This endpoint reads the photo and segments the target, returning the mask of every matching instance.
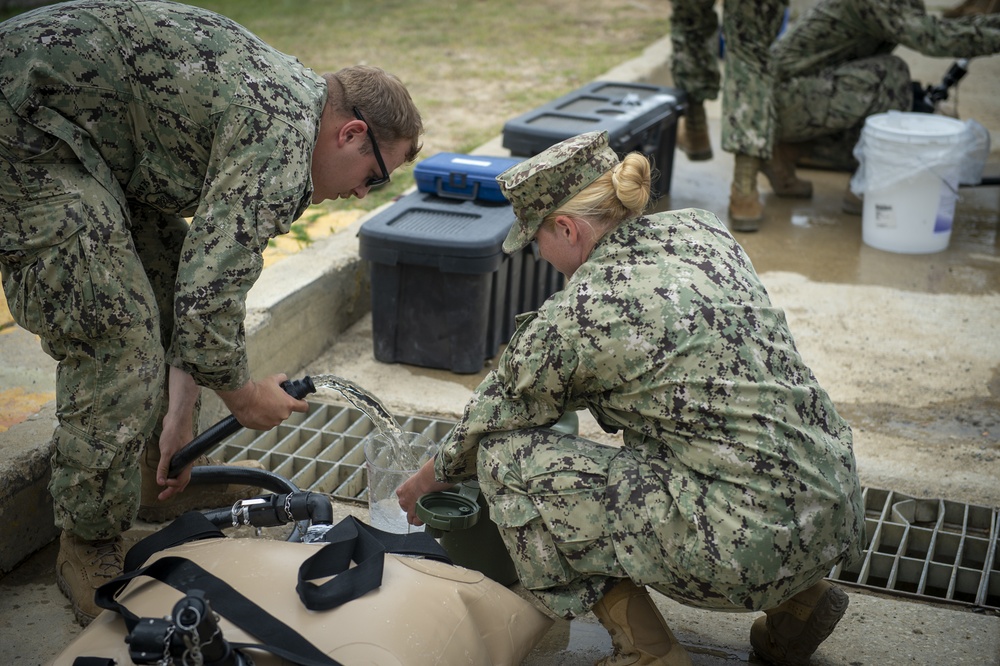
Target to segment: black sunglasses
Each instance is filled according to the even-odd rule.
[[[389,182],[390,176],[386,168],[373,132],[370,126],[356,107],[352,107],[353,112],[357,119],[365,123],[367,129],[367,133],[371,141],[375,157],[382,172],[382,177],[370,177],[366,182],[366,187],[371,188],[382,185]]]

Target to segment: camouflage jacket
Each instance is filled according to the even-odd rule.
[[[776,563],[767,575],[790,575],[787,566],[830,562],[845,552],[855,556],[863,545],[863,512],[850,430],[797,351],[781,309],[773,307],[747,256],[715,215],[691,208],[628,221],[602,239],[563,290],[549,298],[536,313],[526,314],[495,368],[475,391],[463,417],[436,457],[436,478],[456,481],[476,474],[477,444],[484,434],[552,424],[566,410],[588,409],[607,431],[620,430],[642,482],[636,501],[645,503],[647,525],[616,523],[620,531],[671,529],[682,523],[679,534],[661,535],[662,543],[683,547],[667,554],[632,553],[631,558],[652,558],[625,566],[634,571],[668,558],[680,569],[702,570],[709,559],[732,572],[762,562]],[[621,487],[623,470],[611,469],[607,485]]]
[[[772,63],[778,80],[814,74],[827,68],[872,56],[889,54],[900,44],[926,56],[939,57],[967,58],[1000,52],[1000,14],[992,14],[946,19],[927,14],[922,0],[821,0],[803,14],[787,32],[772,45]]]
[[[27,12],[0,24],[0,90],[21,119],[68,143],[86,170],[114,195],[126,212],[131,204],[192,218],[180,259],[175,299],[175,329],[167,361],[192,373],[200,384],[215,389],[235,389],[249,379],[243,329],[246,294],[262,270],[262,253],[271,237],[286,232],[312,199],[311,158],[326,97],[326,81],[293,58],[271,48],[241,26],[207,10],[166,2],[118,0],[86,0]]]

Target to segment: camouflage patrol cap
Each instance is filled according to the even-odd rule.
[[[620,160],[610,147],[607,131],[595,131],[569,138],[548,148],[537,155],[515,165],[498,175],[496,179],[504,196],[511,202],[516,219],[503,244],[503,250],[509,254],[516,252],[529,244],[547,215],[561,206],[616,165]]]

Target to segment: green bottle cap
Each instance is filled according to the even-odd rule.
[[[480,508],[476,501],[454,492],[436,492],[426,494],[418,499],[416,505],[416,514],[429,528],[444,531],[453,531],[467,529],[478,523]]]

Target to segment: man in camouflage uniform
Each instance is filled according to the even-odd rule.
[[[0,24],[0,268],[11,313],[21,326],[39,335],[44,349],[58,361],[57,416],[50,488],[62,534],[56,576],[83,624],[99,612],[92,589],[121,570],[121,533],[132,525],[141,503],[149,518],[163,520],[199,503],[220,502],[228,495],[192,489],[178,498],[190,478],[189,468],[176,479],[166,479],[170,457],[192,439],[198,386],[215,390],[243,426],[267,430],[308,405],[281,390],[282,374],[255,382],[248,368],[243,324],[246,294],[262,271],[262,253],[270,238],[285,232],[311,202],[365,194],[418,152],[421,119],[402,83],[377,68],[351,67],[321,77],[222,16],[186,5],[138,0],[92,0],[37,9]]]
[[[503,247],[514,253],[535,239],[543,256],[569,277],[565,288],[534,312],[524,314],[497,367],[476,390],[460,422],[432,461],[398,490],[401,505],[414,523],[416,498],[467,478],[477,477],[524,585],[555,613],[569,618],[592,609],[614,637],[617,655],[607,665],[640,653],[644,664],[690,664],[643,589],[645,585],[687,605],[726,611],[766,611],[750,631],[755,650],[777,663],[804,663],[846,610],[847,595],[822,580],[835,564],[857,558],[863,547],[864,516],[850,429],[797,351],[782,311],[772,305],[747,256],[715,215],[694,209],[643,216],[633,213],[616,226],[605,224],[600,213],[573,221],[567,206],[599,187],[612,188],[617,198],[629,188],[625,167],[640,159],[645,165],[643,210],[649,198],[649,166],[640,154],[627,155],[621,169],[603,131],[568,139],[497,177],[518,218]],[[609,446],[549,429],[564,413],[587,408],[607,432],[622,431],[622,446]],[[557,242],[571,227],[579,235],[597,229],[590,245]],[[628,640],[637,625],[659,627],[651,638]]]
[[[779,32],[788,0],[769,0],[754,3],[723,0],[722,30],[725,40],[725,79],[722,84],[722,148],[736,156],[728,214],[732,228],[739,231],[755,231],[763,218],[763,208],[757,188],[757,173],[762,170],[771,179],[770,162],[774,148],[773,78],[770,63],[769,47]],[[673,0],[671,17],[672,73],[674,84],[687,93],[687,108],[678,128],[678,147],[694,161],[712,158],[704,101],[717,98],[720,87],[718,52],[719,21],[715,11],[715,0]],[[795,186],[772,179],[775,189]]]
[[[803,15],[789,31],[771,47],[776,83],[775,102],[778,140],[796,145],[804,164],[815,163],[818,156],[826,166],[848,170],[857,167],[852,153],[868,116],[889,111],[909,111],[914,107],[910,73],[905,61],[891,54],[899,44],[928,56],[968,58],[1000,52],[1000,13],[949,19],[928,15],[921,0],[822,0]],[[860,214],[856,203],[846,209]]]

